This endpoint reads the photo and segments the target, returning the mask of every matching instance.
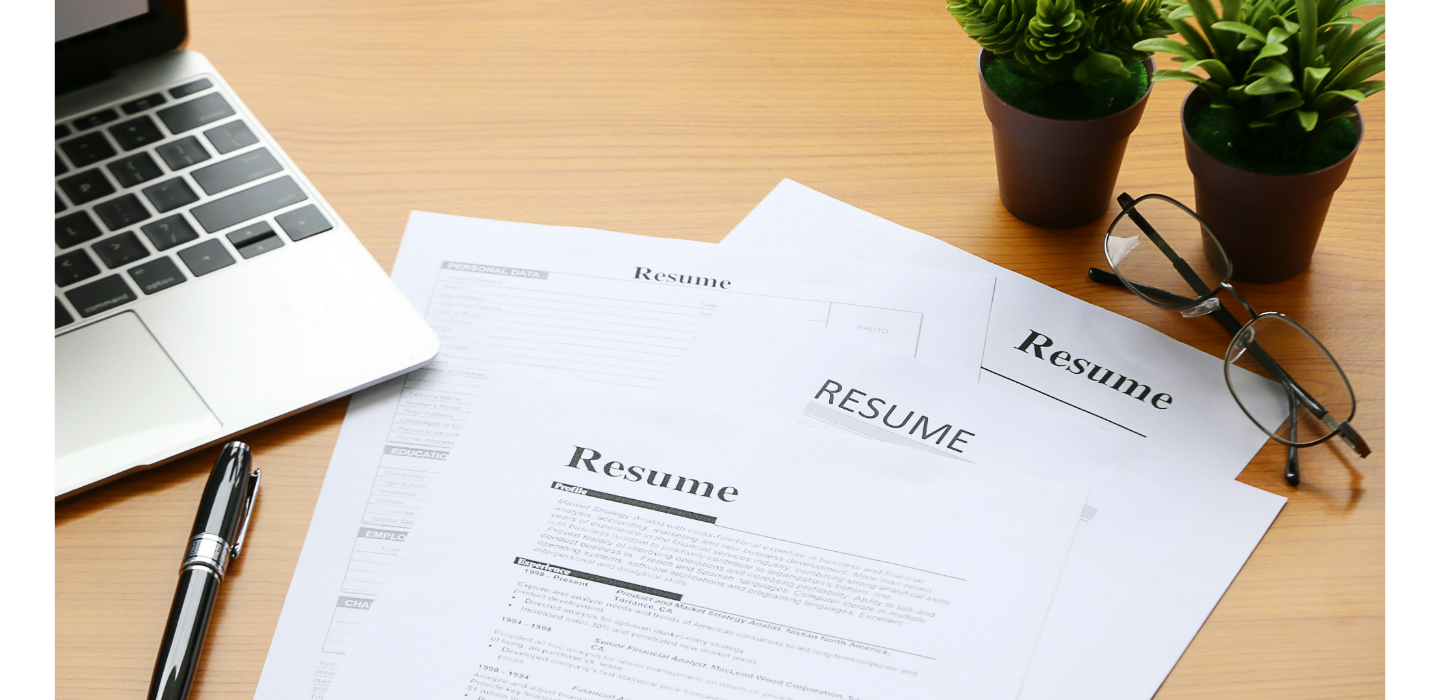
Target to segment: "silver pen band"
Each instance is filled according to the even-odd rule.
[[[203,533],[192,538],[181,568],[182,571],[194,567],[203,567],[211,570],[223,579],[230,558],[229,553],[229,545],[217,535],[210,533]]]

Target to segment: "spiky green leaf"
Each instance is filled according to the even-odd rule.
[[[1220,21],[1211,26],[1215,29],[1230,32],[1242,34],[1257,41],[1262,42],[1266,41],[1266,36],[1256,28],[1242,22],[1234,21]]]
[[[1162,70],[1154,71],[1153,78],[1155,82],[1162,82],[1174,80],[1182,80],[1198,84],[1206,82],[1204,77],[1190,72],[1173,70]]]
[[[1367,97],[1377,93],[1385,89],[1385,81],[1366,81],[1358,84],[1353,88]]]
[[[1204,68],[1214,81],[1220,85],[1227,88],[1235,85],[1236,80],[1225,65],[1221,61],[1214,59],[1205,59],[1207,60],[1195,61],[1185,64],[1189,66]]]
[[[1272,43],[1262,46],[1256,60],[1279,56],[1288,52],[1288,47],[1282,43]]]
[[[1295,0],[1296,21],[1299,25],[1299,46],[1298,65],[1305,66],[1311,66],[1315,50],[1317,30],[1317,12],[1315,0]]]
[[[1319,119],[1319,113],[1312,110],[1296,110],[1296,116],[1303,130],[1308,132],[1313,131],[1317,124]]]
[[[1178,55],[1190,60],[1196,60],[1203,57],[1198,56],[1190,48],[1171,39],[1154,38],[1137,42],[1134,46],[1137,50],[1146,51],[1153,53],[1160,52]]]
[[[1279,44],[1287,40],[1294,33],[1282,27],[1272,27],[1266,35],[1264,40],[1269,44]]]
[[[1244,86],[1244,93],[1248,95],[1263,95],[1280,93],[1291,89],[1290,83],[1277,80],[1269,76],[1263,76]]]
[[[1303,70],[1302,87],[1304,94],[1313,96],[1320,88],[1324,79],[1332,70],[1328,65],[1324,67],[1308,67]]]
[[[1215,58],[1210,46],[1201,33],[1192,24],[1182,21],[1171,21],[1170,24],[1192,50],[1192,55],[1201,58]]]
[[[1365,19],[1352,16],[1346,16],[1331,21],[1321,25],[1319,29],[1323,31],[1327,29],[1351,26],[1357,26],[1365,24]]]
[[[1127,78],[1131,75],[1129,70],[1120,58],[1111,54],[1095,51],[1090,51],[1086,59],[1076,66],[1074,73],[1074,78],[1078,83],[1091,84],[1114,78]]]
[[[1288,65],[1280,61],[1255,62],[1247,74],[1247,78],[1262,76],[1271,78],[1277,82],[1289,84],[1295,79]]]
[[[1191,7],[1197,24],[1213,48],[1218,51],[1227,46],[1232,45],[1226,38],[1217,34],[1212,28],[1219,19],[1216,15],[1210,0],[1189,0],[1187,4]]]
[[[1351,0],[1351,1],[1337,8],[1334,14],[1338,15],[1346,13],[1361,7],[1381,5],[1385,5],[1385,0]]]
[[[1354,31],[1330,56],[1331,65],[1345,66],[1374,47],[1378,38],[1385,32],[1385,17],[1382,15],[1369,21],[1359,29]]]
[[[1383,47],[1378,47],[1370,53],[1358,58],[1342,68],[1331,80],[1329,85],[1335,89],[1346,89],[1354,87],[1363,81],[1384,70],[1385,62],[1385,53]]]
[[[1284,94],[1278,99],[1274,105],[1264,116],[1265,119],[1269,119],[1284,112],[1296,109],[1305,105],[1305,100],[1299,93],[1292,90]]]

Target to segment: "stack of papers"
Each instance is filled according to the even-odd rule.
[[[719,245],[413,212],[393,277],[442,338],[442,353],[426,368],[353,397],[255,697],[330,700],[394,698],[1148,698],[1155,692],[1282,507],[1284,499],[1233,481],[1266,440],[1228,396],[1218,360],[1126,319],[786,180]]]

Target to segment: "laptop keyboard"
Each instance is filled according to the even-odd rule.
[[[333,229],[332,225],[286,168],[236,113],[229,98],[208,79],[198,79],[100,109],[56,125],[56,325],[58,329]]]

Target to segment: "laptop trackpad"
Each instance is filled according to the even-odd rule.
[[[126,312],[56,338],[56,478],[58,491],[110,475],[117,465],[142,465],[173,453],[177,447],[215,431],[222,426],[134,312]]]

